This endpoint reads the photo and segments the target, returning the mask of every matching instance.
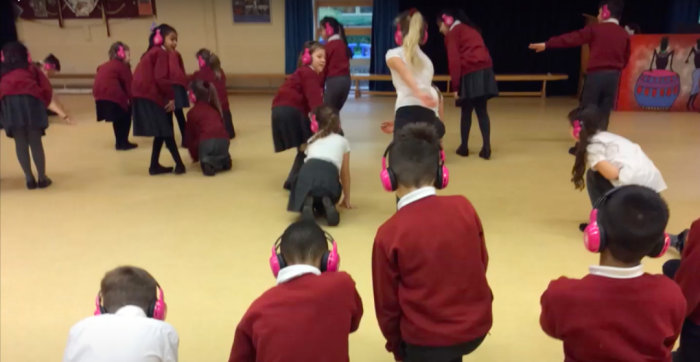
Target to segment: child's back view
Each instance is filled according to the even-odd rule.
[[[483,341],[492,326],[492,294],[486,278],[488,259],[482,226],[475,210],[468,200],[462,196],[435,196],[435,188],[444,185],[439,143],[435,129],[426,124],[406,125],[399,133],[389,151],[390,165],[385,172],[391,175],[399,201],[397,213],[380,227],[375,238],[372,261],[375,307],[379,325],[387,341],[386,348],[393,353],[397,361],[460,361],[462,357],[474,351]]]
[[[177,362],[179,338],[174,328],[164,321],[167,311],[162,289],[148,272],[140,268],[124,266],[114,269],[106,274],[101,283],[100,293],[97,297],[95,316],[84,319],[71,328],[67,345],[64,353],[63,362]]]
[[[340,260],[335,241],[316,224],[311,221],[299,221],[289,226],[275,244],[270,263],[278,285],[268,290],[251,305],[237,327],[229,362],[337,362],[348,361],[348,335],[357,330],[363,313],[362,302],[352,278],[344,272],[337,272]]]

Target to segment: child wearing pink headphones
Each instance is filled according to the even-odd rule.
[[[373,246],[372,262],[375,308],[380,328],[387,341],[386,348],[399,361],[461,361],[462,356],[470,354],[481,345],[492,326],[492,295],[486,276],[488,258],[483,229],[476,210],[464,196],[436,196],[436,189],[447,186],[449,177],[443,163],[437,135],[434,127],[426,124],[413,124],[400,129],[388,151],[390,166],[383,159],[382,183],[388,191],[395,191],[399,199],[397,212],[378,229]]]
[[[584,235],[584,244],[589,251],[600,253],[600,265],[589,267],[589,274],[579,280],[563,277],[551,282],[541,298],[541,309],[540,323],[544,332],[554,338],[563,340],[566,361],[647,361],[666,362],[671,361],[671,352],[678,337],[686,315],[686,301],[678,285],[663,275],[646,274],[640,261],[646,256],[658,258],[662,256],[670,246],[670,237],[664,233],[669,217],[669,211],[665,202],[654,190],[641,186],[634,185],[620,187],[610,191],[597,201],[591,213],[591,223]]]
[[[304,162],[306,145],[313,134],[311,127],[310,113],[323,103],[323,90],[319,74],[324,70],[326,62],[324,45],[315,41],[308,41],[304,45],[299,57],[298,68],[293,74],[289,76],[278,90],[273,100],[271,117],[272,125],[272,135],[275,152],[279,153],[289,149],[297,149],[297,154],[284,186],[285,190],[291,190],[291,185]]]
[[[326,66],[320,76],[322,84],[325,84],[324,103],[332,106],[340,112],[342,109],[347,99],[351,88],[350,65],[350,61],[353,57],[353,51],[348,47],[348,43],[343,25],[336,19],[332,17],[325,17],[320,20],[320,32],[322,37],[325,41],[326,57]]]
[[[131,93],[132,75],[130,65],[130,51],[128,46],[121,42],[116,42],[109,48],[109,60],[98,67],[93,86],[93,94],[96,106],[97,121],[104,121],[112,123],[115,139],[115,150],[120,151],[126,151],[139,147],[135,144],[128,141],[131,127]]]
[[[341,206],[351,210],[355,206],[350,201],[351,180],[350,175],[350,145],[347,139],[341,134],[339,111],[329,105],[324,105],[315,109],[312,115],[312,128],[316,133],[309,141],[305,152],[306,156],[305,162],[299,172],[298,177],[293,180],[288,205],[288,211],[300,212],[305,220],[315,220],[315,210],[322,211],[327,221],[329,226],[337,226],[340,221],[340,216],[335,206],[343,195]]]
[[[299,221],[290,225],[273,246],[270,264],[278,285],[270,289],[254,301],[237,326],[230,355],[229,362],[273,362],[277,361],[300,362],[323,361],[348,361],[348,336],[358,329],[363,313],[362,301],[355,287],[355,282],[347,273],[338,271],[340,259],[336,242],[313,221]]]
[[[590,48],[590,54],[585,83],[581,100],[581,106],[595,105],[600,109],[603,115],[603,130],[607,130],[610,116],[615,104],[621,71],[626,67],[630,57],[630,34],[618,23],[624,7],[624,0],[601,0],[599,9],[598,23],[588,26],[581,30],[550,38],[547,42],[530,44],[529,48],[534,50],[538,53],[550,49],[577,47],[588,44]],[[575,154],[576,145],[569,150],[569,154]]]
[[[106,273],[101,282],[100,290],[96,298],[96,308],[93,316],[82,320],[71,328],[62,362],[123,361],[131,361],[135,362],[156,360],[164,362],[177,362],[178,356],[179,336],[175,329],[165,321],[167,310],[163,290],[149,273],[143,269],[130,266],[122,266]]]
[[[218,172],[230,170],[233,165],[229,151],[230,142],[225,127],[221,108],[215,86],[211,83],[199,80],[190,82],[189,101],[192,106],[187,114],[186,143],[193,162],[200,162],[203,174],[207,176],[213,176]]]
[[[201,48],[196,54],[199,68],[192,76],[192,80],[200,80],[208,82],[215,86],[217,94],[222,111],[224,122],[229,139],[235,138],[236,134],[232,120],[232,115],[230,109],[230,105],[228,97],[226,76],[224,71],[221,67],[221,62],[218,55],[205,48]]]

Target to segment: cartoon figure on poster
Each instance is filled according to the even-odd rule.
[[[692,73],[692,86],[689,99],[687,105],[687,109],[690,111],[696,111],[694,103],[697,98],[700,91],[700,59],[697,54],[700,53],[700,39],[697,39],[697,43],[695,47],[692,47],[687,58],[685,63],[688,64],[691,56],[694,56],[694,63],[695,69]]]
[[[639,77],[636,84],[635,97],[637,102],[642,108],[652,110],[670,110],[676,100],[678,99],[681,85],[679,74],[673,71],[673,62],[674,50],[669,51],[669,38],[664,36],[661,40],[659,50],[654,49],[651,61],[649,66],[649,70],[643,72]],[[656,65],[656,69],[652,68]],[[670,70],[666,69],[670,66]]]

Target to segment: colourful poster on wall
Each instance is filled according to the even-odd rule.
[[[20,17],[27,20],[42,19],[65,19],[96,18],[100,19],[105,17],[114,18],[135,18],[141,16],[149,16],[155,14],[155,0],[14,0],[13,2],[19,9]]]
[[[700,112],[700,100],[697,96],[700,92],[700,34],[668,34],[666,35],[635,35],[631,37],[631,57],[628,65],[624,70],[621,77],[617,107],[617,111],[638,111],[642,110],[659,111]]]

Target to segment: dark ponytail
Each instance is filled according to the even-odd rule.
[[[327,23],[333,29],[334,33],[339,35],[345,44],[346,48],[346,54],[348,58],[352,58],[354,55],[353,51],[349,48],[348,43],[343,25],[334,18],[332,17],[324,17],[320,22],[321,26],[325,27]]]
[[[591,105],[583,108],[579,111],[577,119],[571,120],[573,115],[570,113],[570,121],[579,120],[581,127],[575,158],[575,162],[572,171],[572,181],[577,189],[582,190],[586,187],[584,177],[586,169],[587,148],[590,143],[590,138],[599,132],[603,130],[603,116],[597,107]]]
[[[189,87],[197,99],[199,101],[203,101],[209,104],[210,106],[218,111],[221,116],[222,114],[222,109],[218,97],[217,92],[214,85],[208,82],[201,80],[195,80],[189,83]]]

